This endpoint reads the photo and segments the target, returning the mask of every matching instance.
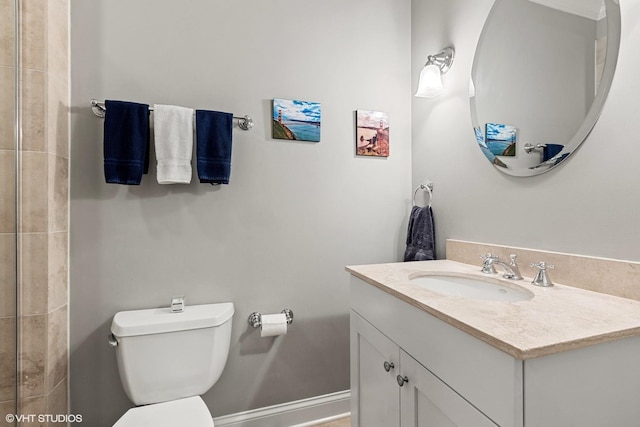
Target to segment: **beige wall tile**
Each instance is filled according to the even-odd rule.
[[[47,174],[48,156],[46,153],[33,152],[23,152],[21,163],[21,203],[22,201],[20,224],[20,230],[27,233],[42,232],[48,231],[48,214],[47,210],[48,194]]]
[[[68,159],[53,155],[48,155],[48,230],[52,232],[65,231],[68,229],[68,202],[69,176]]]
[[[68,0],[51,0],[48,4],[48,81],[47,136],[49,151],[62,157],[68,158],[69,134],[69,48],[69,30],[68,26],[69,16],[69,5]]]
[[[39,422],[37,417],[38,415],[46,413],[46,396],[37,396],[33,397],[20,399],[18,409],[18,413],[32,417],[27,421],[22,422],[18,425],[21,427],[41,427],[42,424]]]
[[[16,295],[15,288],[15,255],[16,249],[15,238],[15,234],[11,233],[0,233],[0,317],[15,316],[15,299]]]
[[[47,0],[21,0],[21,13],[22,51],[22,66],[27,69],[45,70],[46,64],[46,38]]]
[[[37,396],[45,393],[47,338],[47,315],[37,315],[33,316],[24,316],[20,318],[20,341],[19,362],[20,378],[19,391],[22,398]]]
[[[15,110],[14,94],[15,86],[15,68],[0,66],[0,149],[4,149],[11,150],[15,149]]]
[[[22,96],[23,100],[22,109],[22,142],[21,146],[23,151],[45,151],[45,128],[46,92],[46,74],[41,71],[24,70],[23,74],[22,87]]]
[[[15,400],[0,402],[0,414],[14,414],[16,411]],[[5,418],[5,416],[0,416],[0,427],[15,427],[15,423],[9,423]]]
[[[15,222],[15,152],[7,150],[0,150],[0,233],[13,233],[16,231]]]
[[[47,42],[47,69],[50,75],[65,82],[68,81],[69,67],[69,29],[68,25],[69,19],[69,5],[68,0],[49,0],[48,5]]]
[[[48,239],[49,246],[48,251],[48,311],[50,312],[66,304],[68,299],[68,232],[57,232],[49,234]]]
[[[14,15],[14,0],[0,0],[0,66],[13,66],[15,57],[14,52],[14,44],[15,40],[14,33],[15,26]]]
[[[67,381],[66,377],[61,381],[60,381],[47,397],[47,404],[46,413],[53,415],[64,415],[69,413],[68,407],[67,390]],[[48,423],[44,426],[60,426],[67,425],[66,423]],[[70,425],[78,425],[78,423],[74,423]]]
[[[48,148],[48,152],[64,158],[69,158],[69,87],[65,80],[63,80],[49,77],[48,81],[47,116],[47,127],[46,136]]]
[[[20,268],[21,282],[21,314],[28,315],[44,314],[48,313],[48,235],[45,233],[23,233],[20,238],[21,240],[21,264]]]
[[[15,337],[15,317],[0,318],[0,401],[7,401],[15,398],[15,366],[16,360]]]
[[[49,392],[61,381],[67,376],[67,307],[66,305],[48,314],[48,339],[47,362],[47,392]]]

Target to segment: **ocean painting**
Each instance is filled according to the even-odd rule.
[[[356,110],[356,117],[357,128],[356,135],[356,154],[363,156],[389,157],[389,122],[387,113],[374,111],[362,110]]]
[[[321,115],[321,108],[320,103],[304,101],[279,99],[273,98],[273,118],[272,137],[276,139],[282,139],[303,141],[320,142]]]
[[[485,142],[487,147],[491,153],[497,156],[515,156],[516,150],[516,127],[502,124],[490,123],[486,123],[485,130],[486,138]]]
[[[507,165],[498,158],[495,154],[490,151],[485,142],[484,136],[480,127],[474,127],[474,131],[477,142],[482,152],[489,161],[493,164],[497,166],[507,168]]]

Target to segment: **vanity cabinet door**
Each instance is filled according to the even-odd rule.
[[[401,427],[493,427],[498,426],[484,415],[452,389],[440,380],[427,369],[401,349],[400,360],[402,375],[406,380],[401,387]]]
[[[352,426],[356,427],[391,427],[398,426],[400,421],[400,392],[396,377],[399,373],[399,347],[392,341],[352,310],[351,315],[351,384],[352,394],[351,398]]]

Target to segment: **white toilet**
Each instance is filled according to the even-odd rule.
[[[117,421],[114,427],[167,427],[171,426],[214,427],[212,415],[200,396],[211,388],[219,378],[224,368],[229,353],[232,319],[234,311],[233,303],[218,303],[214,304],[186,306],[183,312],[173,312],[168,308],[127,311],[119,312],[114,316],[111,328],[110,344],[115,347],[120,378],[127,396],[137,407],[130,409]]]

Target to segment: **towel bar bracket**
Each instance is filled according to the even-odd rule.
[[[101,118],[104,118],[106,114],[106,109],[104,103],[105,102],[98,102],[98,101],[94,99],[92,100],[91,101],[91,106],[93,113],[97,116]]]
[[[240,129],[245,130],[250,130],[254,125],[253,121],[251,117],[247,115],[246,114],[243,118],[235,117],[233,118],[238,121],[238,125]]]
[[[106,109],[104,101],[99,101],[93,98],[90,103],[92,111],[96,116],[101,118],[105,118],[106,114]],[[237,121],[239,128],[246,131],[251,129],[255,125],[251,117],[246,115],[242,117],[233,116],[233,119]],[[153,107],[149,107],[149,111],[153,111]]]

